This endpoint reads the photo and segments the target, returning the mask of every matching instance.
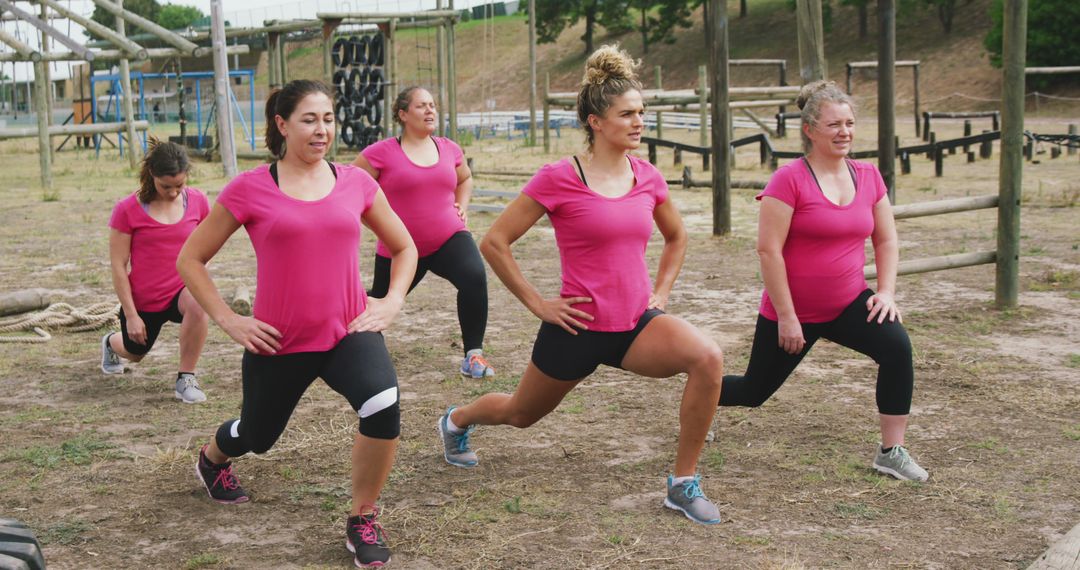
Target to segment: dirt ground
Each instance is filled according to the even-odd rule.
[[[396,568],[808,568],[812,567],[1023,568],[1080,520],[1080,260],[1080,164],[1075,156],[1052,159],[1046,154],[1025,165],[1020,305],[1006,312],[993,309],[994,268],[985,266],[899,278],[899,298],[915,349],[917,383],[907,444],[932,477],[926,484],[903,483],[878,476],[868,467],[878,438],[872,361],[822,341],[781,391],[760,409],[720,409],[700,466],[705,491],[721,506],[724,523],[706,529],[662,508],[663,482],[674,460],[682,379],[646,380],[612,368],[599,370],[548,417],[530,429],[482,428],[473,437],[482,462],[471,471],[444,464],[433,427],[441,411],[486,392],[512,390],[525,366],[538,322],[489,274],[491,305],[487,350],[500,375],[492,381],[463,380],[455,371],[461,350],[450,285],[432,276],[413,293],[387,338],[400,378],[404,423],[399,456],[381,501]],[[58,334],[46,344],[0,344],[0,516],[17,517],[36,530],[51,568],[346,568],[351,564],[342,529],[349,505],[348,468],[355,416],[338,396],[319,383],[305,396],[281,442],[268,454],[235,461],[253,502],[234,508],[210,503],[191,471],[196,451],[221,421],[239,414],[241,349],[213,326],[199,370],[209,401],[186,406],[173,399],[177,327],[167,325],[150,357],[120,377],[106,377],[98,369],[100,332]],[[45,197],[37,186],[36,156],[32,144],[5,142],[0,147],[0,292],[44,286],[77,306],[114,299],[108,270],[106,224],[113,203],[134,189],[136,179],[116,153],[63,152],[54,166],[57,194]],[[741,371],[746,363],[761,285],[754,248],[757,209],[752,190],[736,190],[732,198],[734,232],[723,238],[710,236],[711,208],[707,192],[675,189],[672,193],[692,233],[688,256],[667,310],[701,327],[725,348],[727,370]],[[994,248],[996,212],[989,210],[899,222],[902,259]],[[997,146],[993,160],[966,164],[959,155],[947,158],[944,178],[934,178],[932,162],[916,157],[912,175],[898,177],[899,204],[997,192]],[[476,141],[465,149],[479,168],[529,170],[574,150],[580,137],[565,131],[550,155],[504,139]],[[550,295],[558,291],[558,264],[552,232],[545,222],[525,236],[515,250],[529,279]],[[211,270],[223,291],[254,284],[254,257],[242,231],[220,253]],[[200,164],[193,182],[214,197],[224,184],[218,164]],[[766,180],[752,149],[740,154],[735,179]],[[478,178],[478,189],[518,189],[524,180]],[[469,223],[480,236],[495,217],[477,213]],[[1047,119],[1032,130],[1064,133],[1063,124]],[[661,246],[656,235],[647,253],[654,268]],[[660,153],[663,169],[674,178],[671,153]],[[361,259],[373,254],[369,235]],[[876,137],[862,132],[863,149]]]

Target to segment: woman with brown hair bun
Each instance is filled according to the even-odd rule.
[[[120,302],[120,335],[110,331],[101,340],[101,370],[107,374],[122,374],[125,368],[120,358],[139,363],[152,348],[164,323],[169,321],[180,324],[180,355],[174,395],[184,403],[205,402],[206,397],[197,380],[195,372],[208,332],[208,317],[185,287],[176,269],[176,259],[185,241],[211,211],[206,196],[197,189],[187,186],[190,163],[184,148],[172,142],[161,142],[151,136],[149,150],[142,160],[139,190],[117,203],[109,221],[110,230],[109,246],[113,285]]]
[[[644,128],[641,86],[635,76],[636,62],[615,46],[603,46],[589,57],[578,97],[578,116],[586,134],[587,148],[581,153],[542,168],[496,221],[482,241],[481,250],[500,280],[542,322],[533,347],[532,357],[514,394],[486,394],[467,406],[450,408],[437,422],[446,461],[461,468],[475,466],[478,458],[468,445],[471,432],[477,425],[510,425],[525,429],[550,413],[575,386],[603,364],[657,379],[687,373],[680,411],[680,430],[674,473],[668,476],[665,505],[704,525],[720,522],[719,510],[703,493],[696,467],[720,394],[723,357],[717,344],[690,324],[663,311],[684,258],[688,237],[661,173],[647,162],[627,153],[639,147]],[[529,284],[513,256],[510,247],[546,214],[554,228],[562,269],[562,290],[552,299]],[[644,251],[656,226],[665,240],[655,282],[651,282]]]
[[[762,298],[749,364],[743,376],[725,376],[719,405],[758,407],[780,388],[818,339],[824,338],[867,355],[878,363],[876,397],[882,440],[872,463],[873,469],[899,479],[925,481],[929,474],[911,458],[903,443],[912,398],[914,378],[911,345],[894,298],[898,259],[897,237],[891,206],[881,174],[874,165],[848,159],[856,132],[853,100],[833,82],[819,81],[804,86],[797,102],[802,112],[801,134],[805,156],[778,169],[758,198],[761,202],[757,246],[765,289]],[[871,290],[864,276],[866,238],[872,239],[877,270],[877,292]]]

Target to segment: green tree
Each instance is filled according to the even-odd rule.
[[[123,8],[156,23],[161,6],[156,0],[125,0]],[[115,29],[115,17],[110,13],[99,6],[96,6],[91,19],[111,29]],[[99,37],[84,29],[85,35],[95,38]],[[128,33],[134,33],[129,24],[127,28]]]
[[[1027,66],[1052,66],[1075,65],[1080,61],[1080,42],[1076,41],[1076,33],[1080,26],[1080,3],[1075,0],[1040,0],[1028,3],[1027,42]],[[1002,67],[1002,43],[1003,5],[1002,0],[994,0],[990,8],[992,25],[984,40],[984,45],[991,54],[991,63],[996,67]]]
[[[207,17],[197,7],[175,4],[167,4],[161,8],[157,16],[156,23],[169,30],[180,30],[184,29]]]
[[[538,43],[554,43],[565,28],[578,24],[584,18],[586,29],[581,38],[585,45],[584,53],[588,56],[594,49],[594,40],[597,27],[601,26],[616,31],[625,31],[629,29],[627,24],[628,4],[627,0],[537,0],[536,5],[536,23]]]
[[[936,9],[939,21],[940,21],[946,34],[951,34],[953,23],[958,7],[962,5],[966,6],[971,4],[972,0],[923,0],[924,4]]]
[[[858,31],[858,37],[862,39],[866,38],[868,34],[868,8],[871,0],[840,0],[840,4],[844,6],[852,6],[857,9]]]
[[[649,44],[664,43],[671,44],[675,42],[674,32],[677,27],[688,28],[692,25],[691,17],[693,10],[702,5],[702,0],[634,0],[629,4],[640,11],[640,21],[634,28],[641,33],[644,53],[648,54]]]

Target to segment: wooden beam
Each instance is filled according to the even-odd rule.
[[[198,57],[174,48],[146,48],[147,59],[168,59]],[[42,61],[50,62],[59,61],[85,61],[79,54],[72,52],[49,52],[40,54]],[[127,52],[122,50],[93,50],[95,61],[112,61],[126,58],[131,59],[131,55]],[[250,52],[249,46],[243,44],[235,46],[228,46],[226,50],[227,55],[246,54]],[[0,62],[6,62],[31,61],[31,59],[10,53],[2,53],[0,57]]]
[[[112,30],[69,9],[55,0],[39,0],[61,15],[92,32],[100,36],[125,51],[135,59],[140,60],[147,59],[148,54],[145,48]]]
[[[896,122],[895,117],[895,57],[896,53],[895,26],[895,0],[877,0],[879,29],[878,34],[878,85],[877,94],[878,114],[878,167],[886,187],[890,202],[895,203]]]
[[[128,141],[128,155],[130,167],[133,171],[138,168],[139,160],[136,150],[136,141],[134,125],[135,118],[130,75],[130,66],[128,58],[120,58],[120,72],[122,88],[121,96]],[[116,33],[125,37],[125,20],[121,18],[115,18]],[[118,0],[118,6],[122,6],[123,0]]]
[[[1003,67],[1001,149],[999,160],[999,198],[997,240],[998,251],[995,292],[996,305],[1000,308],[1016,307],[1018,299],[1018,289],[1022,172],[1023,168],[1025,75],[1027,24],[1027,0],[1005,0],[1003,12]]]
[[[48,126],[48,136],[82,136],[95,134],[120,133],[126,129],[126,123],[120,122],[112,123],[94,123],[59,125]],[[0,140],[20,138],[27,138],[38,136],[38,131],[36,127],[8,127],[0,130]],[[134,126],[137,131],[145,131],[149,129],[148,121],[141,120],[134,122]]]
[[[893,217],[897,220],[944,214],[977,210],[997,207],[999,202],[999,195],[986,195],[980,196],[922,202],[910,204],[898,205],[893,207]]]
[[[125,21],[156,36],[163,41],[182,51],[197,57],[203,56],[211,52],[210,48],[201,47],[173,32],[164,28],[159,25],[131,12],[124,9],[116,3],[106,0],[93,0],[94,4],[100,7],[117,18]],[[0,0],[1,3],[9,0]]]
[[[528,0],[529,22],[529,48],[530,70],[530,118],[529,141],[529,146],[536,146],[536,103],[537,93],[536,40],[536,13],[535,0]]]
[[[907,275],[979,265],[995,263],[998,255],[993,251],[981,251],[905,261],[898,262],[897,275]],[[864,277],[869,280],[877,278],[877,271],[875,265],[864,266]]]
[[[824,38],[822,12],[822,0],[796,0],[798,48],[800,63],[800,76],[803,84],[827,78],[827,62],[824,55]]]
[[[48,190],[52,188],[51,159],[52,152],[49,134],[49,122],[47,117],[46,86],[45,82],[41,80],[45,75],[46,62],[37,61],[33,64],[36,79],[34,85],[33,99],[34,107],[37,117],[37,133],[39,144],[39,157],[40,179],[42,188]]]
[[[15,50],[21,61],[28,61],[37,62],[42,60],[42,54],[27,44],[26,44],[4,30],[0,28],[0,41]],[[1,54],[4,55],[12,55],[10,54]]]
[[[1057,66],[1055,67],[1029,67],[1025,68],[1025,74],[1059,74],[1080,73],[1080,66]]]
[[[47,23],[36,16],[23,10],[15,5],[9,0],[0,0],[0,9],[6,9],[18,17],[54,39],[69,49],[81,55],[81,59],[88,61],[93,61],[94,57],[93,53],[81,43],[70,38],[65,34],[54,28]]]
[[[433,20],[448,18],[457,19],[458,15],[451,4],[450,9],[406,12],[322,12],[316,13],[316,17],[321,20],[333,20],[350,21],[404,19]]]
[[[1077,525],[1063,537],[1054,544],[1030,565],[1027,570],[1075,570],[1080,559],[1080,524]]]
[[[228,179],[235,178],[238,170],[234,134],[232,108],[232,101],[229,96],[231,90],[227,55],[224,49],[226,45],[225,28],[222,0],[211,0],[211,26],[213,51],[214,93],[217,110],[217,125],[219,150],[222,159],[224,176]]]
[[[447,35],[448,81],[449,137],[453,140],[457,140],[459,135],[457,129],[458,124],[457,107],[457,87],[456,64],[456,37],[455,22],[457,13],[453,10],[454,4],[454,0],[449,0],[449,8],[448,12],[455,17],[450,22]]]
[[[712,166],[712,177],[713,235],[728,235],[731,230],[730,188],[730,173],[729,160],[731,139],[729,98],[729,74],[728,61],[729,57],[728,36],[729,26],[726,0],[709,0],[706,21],[709,54],[710,80],[710,88],[712,96],[711,114]]]
[[[859,62],[848,62],[847,66],[851,68],[877,68],[879,65],[879,61],[861,61]],[[894,67],[912,67],[920,65],[921,61],[919,60],[899,60],[894,63]]]

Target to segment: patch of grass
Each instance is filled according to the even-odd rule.
[[[564,399],[563,403],[559,406],[558,410],[563,413],[572,414],[581,414],[586,410],[584,399],[580,394],[575,393],[571,393]]]
[[[1070,353],[1066,359],[1065,365],[1071,368],[1080,368],[1080,354],[1074,353]]]
[[[1080,272],[1065,270],[1049,270],[1035,279],[1030,286],[1031,291],[1077,291],[1080,287]]]
[[[184,570],[196,570],[202,568],[206,568],[220,566],[225,563],[225,559],[218,554],[206,552],[188,558],[184,563]]]
[[[507,500],[503,502],[503,507],[508,513],[515,514],[520,514],[522,511],[521,500],[521,496],[516,496],[511,499]]]
[[[110,443],[94,439],[92,435],[86,434],[63,442],[58,446],[40,445],[13,451],[3,454],[0,458],[22,460],[35,467],[46,469],[54,468],[63,461],[75,465],[81,465],[89,463],[93,458],[101,452],[115,447]]]
[[[732,542],[737,545],[764,546],[768,545],[771,541],[768,537],[739,535],[732,538]]]
[[[284,480],[289,481],[293,481],[298,479],[301,475],[299,471],[293,467],[288,465],[279,467],[279,474]]]
[[[839,516],[846,519],[851,518],[870,520],[878,518],[884,515],[888,511],[862,503],[850,503],[838,502],[833,505],[833,511]]]
[[[1016,516],[1016,507],[1007,495],[1002,493],[998,493],[993,496],[992,508],[996,517],[1012,521]]]
[[[63,521],[50,526],[42,532],[38,534],[38,538],[42,544],[55,544],[68,545],[86,541],[85,534],[93,530],[94,526],[87,522],[78,520],[72,521]]]
[[[520,376],[509,376],[507,377],[498,377],[495,379],[471,383],[467,393],[468,396],[473,398],[481,396],[485,394],[494,392],[501,393],[512,393],[516,388],[520,380]]]
[[[1080,424],[1076,424],[1072,426],[1064,428],[1062,431],[1064,436],[1069,439],[1073,441],[1080,441]]]
[[[622,535],[615,534],[610,536],[607,539],[610,544],[618,546],[624,543],[625,539]]]
[[[703,459],[706,466],[711,470],[718,473],[721,472],[725,462],[725,458],[722,450],[715,448],[710,448],[705,453]]]
[[[983,449],[995,452],[1000,454],[1009,452],[1008,447],[1002,444],[995,438],[989,438],[979,442],[968,444],[968,447],[975,449]]]

